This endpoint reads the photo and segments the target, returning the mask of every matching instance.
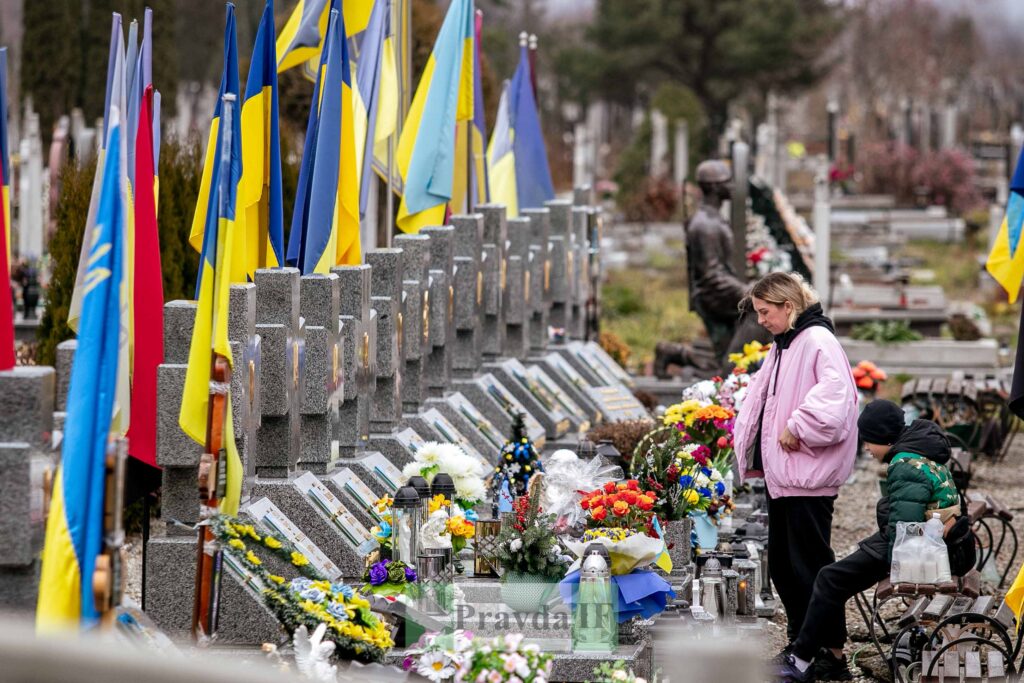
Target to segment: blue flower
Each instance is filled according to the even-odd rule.
[[[326,608],[328,613],[337,619],[342,620],[347,620],[348,618],[344,605],[340,603],[331,601]]]
[[[333,593],[340,594],[347,600],[351,599],[354,595],[355,592],[353,588],[343,583],[333,583],[331,587]]]
[[[385,521],[382,521],[379,526],[380,526],[380,531],[379,536],[382,538],[389,538],[392,533],[392,529],[391,524]]]
[[[302,577],[294,578],[290,583],[291,590],[297,593],[300,593],[310,587],[312,583],[310,579]]]
[[[725,484],[722,482],[715,482],[715,490],[716,494],[720,496],[725,493]]]
[[[478,521],[479,517],[476,511],[470,508],[470,509],[465,510],[464,515],[467,521],[474,522]]]
[[[325,596],[325,592],[317,588],[310,587],[302,591],[299,595],[300,598],[304,600],[309,600],[315,603],[321,603]]]
[[[710,490],[706,487],[700,487],[696,489],[699,495],[706,498],[710,498],[712,494]]]
[[[684,475],[680,477],[679,482],[680,486],[685,489],[690,487],[693,481],[692,475]]]
[[[701,472],[706,476],[709,477],[713,474],[710,468],[705,466],[701,468]]]

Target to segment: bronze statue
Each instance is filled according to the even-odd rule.
[[[746,286],[734,271],[732,264],[733,240],[730,225],[721,215],[722,202],[730,197],[731,170],[725,162],[718,160],[707,160],[698,165],[695,178],[702,192],[702,204],[686,226],[686,241],[690,302],[691,309],[701,317],[707,329],[713,349],[719,362],[723,361],[736,331],[740,303],[746,295]]]

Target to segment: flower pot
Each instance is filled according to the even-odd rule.
[[[691,561],[691,537],[693,526],[693,521],[687,518],[666,522],[664,526],[665,535],[664,536],[673,565],[672,574],[677,575],[684,574]]]
[[[694,529],[697,539],[697,544],[700,549],[706,551],[711,551],[715,550],[718,544],[718,527],[708,516],[706,512],[702,511],[691,511],[689,515],[693,523]]]
[[[502,578],[500,589],[502,601],[515,612],[530,613],[540,612],[552,598],[557,588],[557,580],[541,576],[514,572],[505,572]]]

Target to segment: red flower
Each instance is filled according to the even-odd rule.
[[[629,505],[624,501],[620,500],[615,503],[612,509],[614,514],[621,517],[626,515],[629,511]]]
[[[594,520],[600,521],[605,519],[607,515],[607,510],[603,507],[598,507],[593,509],[591,514]]]
[[[649,490],[645,492],[646,496],[651,498],[653,499],[657,499],[657,495],[653,490]]]
[[[652,498],[645,495],[640,495],[638,501],[638,506],[641,510],[645,511],[649,511],[653,508],[654,502]]]
[[[631,490],[627,490],[621,494],[621,499],[630,505],[636,504],[639,497],[639,494],[635,491]]]
[[[606,493],[611,494],[616,490],[616,486],[614,482],[608,482],[604,485],[603,489]]]
[[[723,449],[729,447],[729,440],[724,436],[720,436],[717,441],[718,447]]]
[[[611,494],[613,495],[606,496],[605,499],[606,504],[610,505],[614,505],[616,503],[620,500],[620,494]]]
[[[627,489],[635,491],[639,489],[639,483],[636,479],[631,479],[626,482]]]
[[[585,510],[589,508],[590,506],[590,499],[586,498],[584,498],[580,503],[581,508]]]

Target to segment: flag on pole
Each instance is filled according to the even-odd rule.
[[[241,127],[238,115],[231,116],[230,150],[222,150],[222,137],[217,130],[225,96],[237,98],[237,50],[235,28],[234,6],[229,3],[227,9],[221,100],[217,104],[211,140],[213,144],[207,154],[207,167],[211,159],[219,159],[222,153],[229,154],[230,162],[223,169],[218,162],[210,175],[213,184],[206,186],[206,194],[200,196],[201,204],[197,205],[197,217],[202,210],[204,229],[200,266],[198,305],[194,324],[179,420],[182,430],[198,443],[205,445],[206,440],[212,361],[214,354],[222,356],[231,364],[232,357],[227,335],[229,296],[233,260],[239,256],[233,242],[241,227],[236,222],[237,192],[242,173]],[[226,514],[237,514],[241,491],[242,468],[233,435],[231,401],[229,394],[224,435],[227,487],[219,509]]]
[[[45,535],[36,619],[40,632],[92,625],[99,617],[94,602],[92,580],[98,554],[102,549],[105,459],[111,433],[111,420],[115,407],[121,340],[122,279],[127,216],[124,212],[121,181],[123,177],[122,156],[115,152],[104,163],[102,185],[91,247],[88,257],[78,349],[72,367],[61,463],[57,469]],[[108,149],[122,149],[121,126],[116,105],[108,113]]]
[[[495,123],[488,149],[488,173],[491,201],[505,205],[508,218],[518,217],[518,197],[516,185],[516,170],[509,100],[509,82],[505,81],[499,102]]]
[[[240,90],[236,31],[235,26],[234,5],[228,2],[224,46],[224,62],[218,97],[210,129],[205,159],[196,206],[189,238],[192,247],[201,253],[204,260],[208,258],[205,249],[213,247],[205,237],[216,228],[218,217],[217,202],[220,168],[217,162],[220,146],[220,127],[223,97],[227,94],[234,95],[237,103]],[[244,258],[238,256],[228,260],[230,268],[226,273],[230,282],[247,282],[247,264]],[[234,207],[233,213],[235,229],[240,238],[231,242],[237,253],[240,249],[244,250],[245,214]],[[198,298],[205,270],[200,266],[195,297]],[[240,117],[236,115],[235,126],[240,128]],[[235,134],[235,144],[240,144],[240,135]],[[238,197],[238,188],[233,188],[234,196]],[[243,159],[239,158],[240,173]]]
[[[0,48],[0,194],[0,247],[0,371],[12,369],[16,362],[15,341],[13,322],[14,315],[10,276],[11,260],[11,231],[9,203],[10,168],[9,160],[7,86],[7,47]]]
[[[378,145],[383,145],[382,156],[387,157],[387,140],[395,132],[397,124],[398,90],[398,80],[390,26],[391,0],[376,0],[367,27],[363,34],[362,43],[358,58],[353,91],[354,103],[357,164],[360,174],[359,214],[361,219],[365,214],[370,192],[375,186],[372,168]]]
[[[423,226],[440,224],[444,221],[446,205],[452,200],[456,149],[456,129],[459,122],[472,120],[474,112],[473,75],[473,53],[474,17],[473,0],[452,0],[418,86],[402,131],[397,153],[397,164],[404,183],[404,191],[397,220],[398,226],[405,233],[417,233]]]
[[[1024,244],[1022,244],[1022,233],[1024,233],[1024,150],[1021,151],[1010,185],[1010,191],[1005,213],[986,263],[986,268],[993,278],[1006,290],[1010,304],[1017,301],[1024,276]]]
[[[163,301],[162,272],[155,195],[151,110],[154,92],[150,84],[146,89],[141,102],[139,123],[137,127],[135,145],[136,180],[134,210],[135,214],[134,257],[134,295],[132,301],[134,313],[134,351],[132,358],[131,424],[128,434],[130,455],[152,466],[156,465],[157,368],[164,360],[163,341]]]
[[[93,232],[106,160],[110,110],[112,104],[116,105],[125,98],[124,87],[124,41],[121,16],[115,12],[112,17],[111,40],[108,61],[108,68],[105,97],[103,129],[98,150],[96,167],[81,248],[76,279],[68,314],[68,326],[77,333],[81,315],[86,274],[88,267],[88,256],[91,252]]]
[[[509,108],[515,163],[516,185],[519,209],[544,207],[544,202],[555,197],[548,162],[545,143],[541,129],[536,101],[534,97],[528,48],[521,44],[520,51],[520,60],[509,87]]]
[[[475,14],[473,58],[473,88],[474,108],[472,120],[458,126],[457,130],[455,163],[456,167],[451,205],[458,210],[464,207],[468,213],[473,206],[489,202],[489,195],[485,149],[486,143],[486,128],[480,65],[480,45],[483,13],[478,9]],[[466,202],[468,185],[472,201]],[[467,137],[471,146],[467,151]]]
[[[351,76],[342,15],[335,10],[331,14],[326,43],[308,126],[306,146],[299,182],[289,245],[289,258],[295,257],[297,265],[303,273],[327,273],[333,265],[358,264],[362,260],[359,230],[359,199]]]
[[[276,46],[277,72],[282,72],[299,65],[307,64],[310,73],[316,78],[315,68],[321,62],[322,49],[328,25],[329,13],[332,8],[342,10],[348,36],[354,36],[366,29],[374,6],[374,0],[347,0],[339,5],[338,0],[299,0],[277,39]]]
[[[241,112],[242,148],[243,170],[239,195],[240,207],[245,216],[244,242],[238,245],[238,253],[244,254],[246,271],[249,277],[254,277],[256,269],[277,267],[284,264],[283,241],[283,206],[278,103],[278,88],[274,46],[274,17],[273,0],[267,0],[254,45]]]

